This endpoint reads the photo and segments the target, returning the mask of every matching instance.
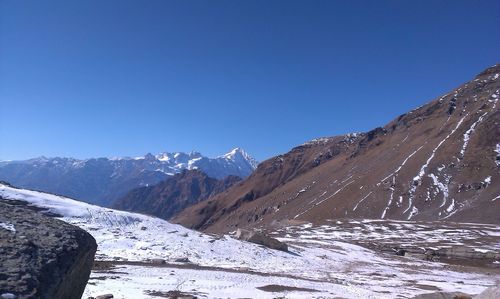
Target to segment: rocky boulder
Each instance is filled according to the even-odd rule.
[[[497,287],[492,287],[488,288],[479,294],[473,297],[475,299],[496,299],[500,298],[500,286],[495,286]]]
[[[235,238],[241,240],[257,244],[273,249],[288,252],[288,245],[275,239],[258,232],[247,230],[242,229],[238,229],[236,233]]]
[[[17,299],[30,298],[52,299],[65,298],[81,298],[89,277],[97,247],[95,239],[89,234],[81,229],[54,218],[44,215],[42,211],[32,208],[21,202],[4,200],[0,198],[0,298],[13,298]]]
[[[435,293],[430,293],[418,295],[412,298],[413,299],[469,299],[473,298],[469,295],[464,293],[458,292],[433,292]]]

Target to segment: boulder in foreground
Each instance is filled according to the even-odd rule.
[[[81,229],[54,218],[43,215],[41,211],[36,211],[21,202],[8,201],[0,198],[0,298],[6,294],[16,299],[29,298],[53,299],[66,298],[81,298],[89,278],[97,246],[95,239],[89,234]]]

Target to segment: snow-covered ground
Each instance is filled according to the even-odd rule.
[[[61,219],[84,229],[94,236],[98,244],[97,261],[113,261],[117,264],[111,270],[94,270],[83,297],[111,293],[117,298],[157,298],[154,292],[164,292],[175,290],[197,294],[201,297],[219,297],[228,298],[238,297],[271,298],[282,296],[289,298],[328,298],[337,296],[347,298],[393,298],[397,296],[409,296],[437,289],[478,293],[488,286],[494,285],[498,276],[472,271],[460,271],[455,268],[414,258],[383,254],[342,240],[350,241],[347,233],[338,232],[333,234],[326,226],[314,231],[311,225],[297,226],[287,232],[280,232],[279,237],[289,243],[290,253],[268,249],[251,243],[238,241],[228,236],[209,235],[187,229],[160,219],[139,214],[119,211],[100,207],[58,196],[0,185],[0,196],[6,199],[24,200],[35,206],[46,208],[51,212],[61,215]],[[308,289],[271,292],[258,289],[270,285],[275,285]],[[500,233],[499,227],[489,226],[486,231],[498,237]],[[349,234],[361,239],[365,233],[353,228]],[[148,262],[153,259],[163,259],[167,264],[157,266]],[[498,244],[494,244],[484,250],[498,250]],[[467,232],[467,227],[462,227],[456,234]],[[381,235],[395,233],[388,228]],[[423,234],[414,238],[426,238],[432,236]],[[189,263],[175,261],[187,258]],[[406,222],[397,222],[404,228]]]

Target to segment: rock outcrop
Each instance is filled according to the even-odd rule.
[[[461,292],[436,292],[432,293],[429,293],[418,295],[412,298],[413,299],[471,299],[473,298],[469,295]]]
[[[235,236],[236,239],[253,243],[267,247],[271,249],[283,251],[288,252],[288,245],[274,238],[265,235],[265,234],[253,231],[241,229],[238,229]]]
[[[500,298],[500,286],[494,286],[496,287],[492,287],[488,288],[479,294],[473,297],[475,299],[496,299]]]
[[[63,298],[81,298],[90,274],[97,246],[95,239],[89,234],[81,229],[44,214],[41,210],[28,206],[25,202],[4,200],[0,197],[0,298],[4,297],[17,299],[28,298],[54,299]]]

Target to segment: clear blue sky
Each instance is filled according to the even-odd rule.
[[[132,156],[163,151],[198,151],[213,157],[239,145],[260,160],[288,151],[292,147],[313,138],[367,130],[383,125],[397,116],[426,102],[468,80],[485,68],[500,61],[500,1],[209,1],[36,1],[0,0],[0,159],[22,159],[43,155],[85,158],[103,156]]]

